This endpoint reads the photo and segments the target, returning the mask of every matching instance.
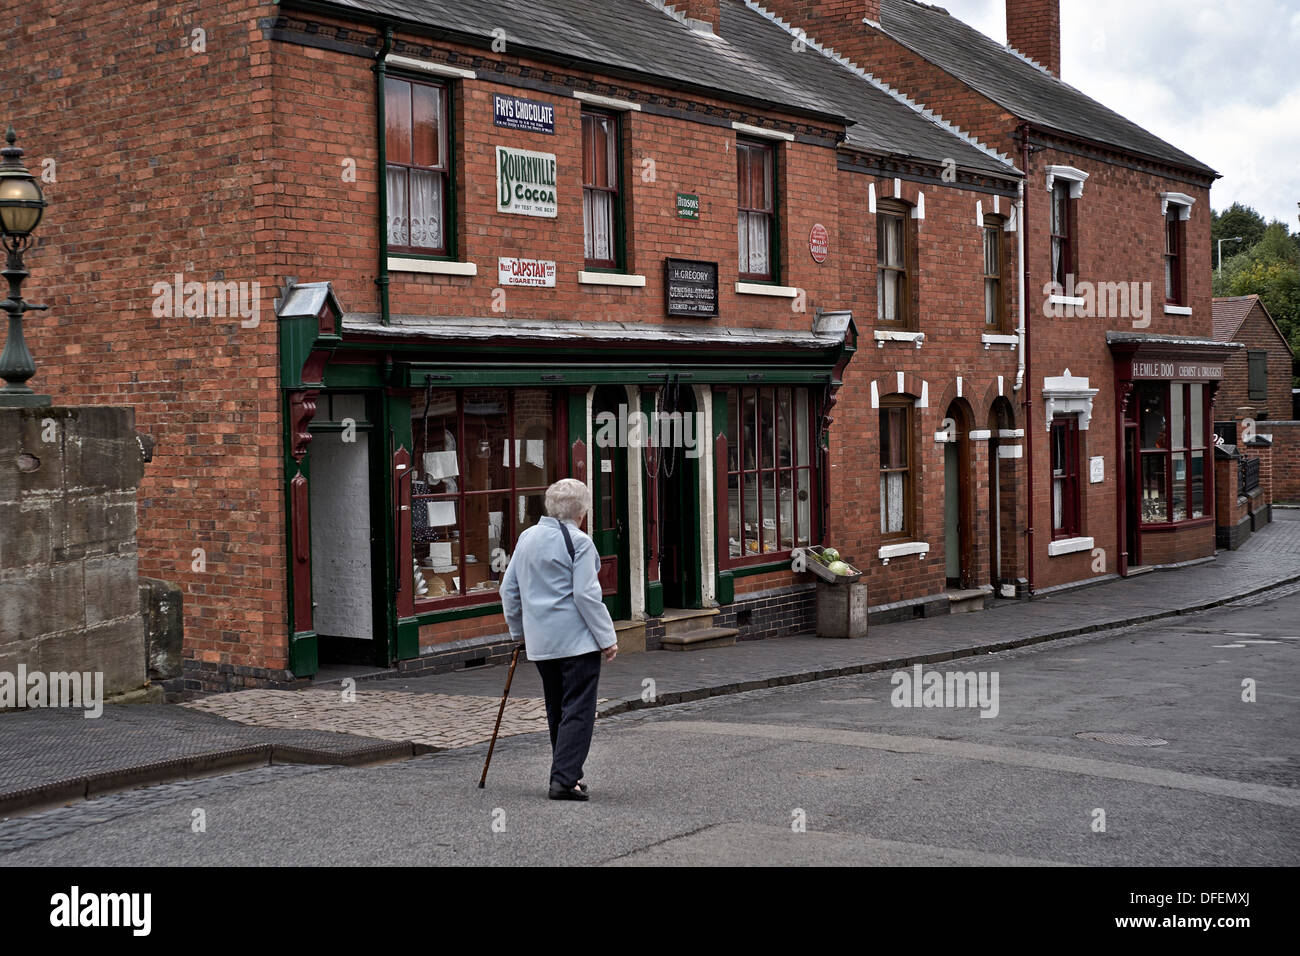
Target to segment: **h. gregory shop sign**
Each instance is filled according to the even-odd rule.
[[[550,218],[557,218],[556,179],[556,158],[554,154],[496,146],[498,182],[497,212]]]

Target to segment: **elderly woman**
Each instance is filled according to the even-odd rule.
[[[598,582],[600,559],[593,540],[577,527],[591,508],[591,493],[583,482],[566,478],[550,486],[544,499],[548,516],[521,534],[499,590],[511,636],[525,642],[528,659],[536,663],[542,679],[553,755],[550,777],[549,798],[559,800],[588,800],[588,788],[580,783],[593,732],[601,658],[612,662],[618,651],[615,631]]]

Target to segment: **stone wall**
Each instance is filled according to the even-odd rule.
[[[140,612],[136,540],[136,492],[143,476],[143,454],[131,407],[84,406],[73,408],[0,408],[0,672],[15,674],[21,664],[29,672],[103,672],[103,694],[110,696],[138,689],[146,683],[145,634]]]

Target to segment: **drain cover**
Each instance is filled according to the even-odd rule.
[[[1151,747],[1166,745],[1169,741],[1156,737],[1125,733],[1097,732],[1078,732],[1074,737],[1110,744],[1126,746]]]

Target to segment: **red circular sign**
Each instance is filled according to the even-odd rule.
[[[828,257],[829,245],[829,234],[824,225],[817,223],[812,226],[809,238],[809,247],[812,258],[818,263],[824,263]]]

